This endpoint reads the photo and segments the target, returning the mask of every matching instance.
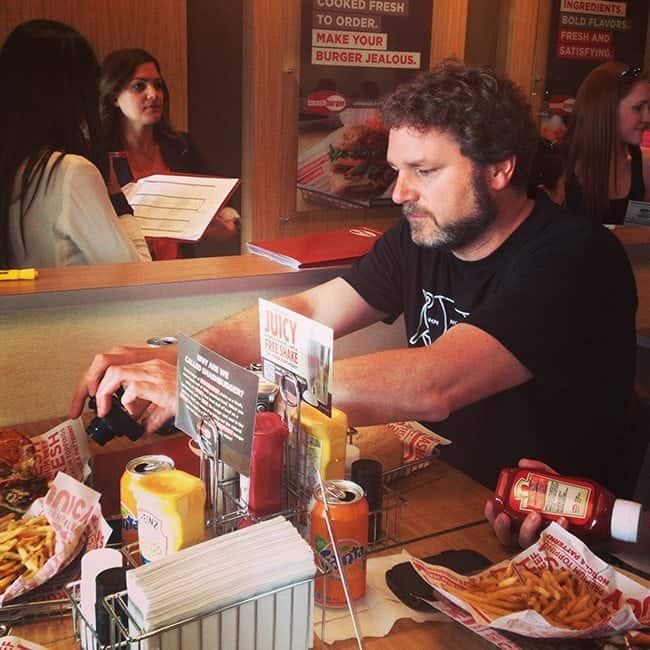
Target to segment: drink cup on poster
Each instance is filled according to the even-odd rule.
[[[329,363],[329,350],[318,341],[311,339],[308,342],[307,352],[308,384],[307,390],[309,395],[313,398],[315,407],[318,403],[323,404],[328,404],[328,397],[327,393],[328,389]]]

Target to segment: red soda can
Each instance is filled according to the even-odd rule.
[[[362,487],[350,481],[337,479],[323,482],[332,530],[351,600],[361,598],[366,592],[366,559],[368,543],[368,505]],[[325,505],[320,486],[316,486],[311,506],[311,543],[316,553],[318,566],[327,574],[315,580],[315,602],[328,607],[346,607],[345,595],[325,517]]]

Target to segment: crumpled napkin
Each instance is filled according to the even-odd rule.
[[[450,622],[449,618],[444,614],[419,612],[408,607],[397,598],[386,584],[385,577],[386,572],[395,565],[412,560],[413,556],[403,549],[400,554],[369,558],[367,562],[367,585],[365,597],[353,602],[361,637],[382,637],[388,634],[396,621],[402,618],[409,618],[418,623],[429,621]],[[314,612],[314,623],[315,633],[325,644],[355,637],[352,621],[347,608],[322,608],[316,604]],[[323,631],[323,610],[325,614],[325,625]]]

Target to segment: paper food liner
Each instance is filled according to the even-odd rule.
[[[397,478],[407,476],[414,472],[429,466],[431,457],[436,453],[439,446],[451,444],[452,441],[437,434],[418,422],[414,421],[401,421],[387,424],[388,429],[403,443],[403,456],[402,463],[407,466],[389,474],[389,481]]]
[[[45,496],[34,501],[24,518],[30,518],[43,514],[55,531],[55,542],[54,555],[30,578],[18,577],[0,597],[0,606],[43,584],[64,569],[79,553],[84,547],[86,551],[105,546],[111,533],[110,525],[103,519],[99,502],[100,494],[67,474],[59,472]]]
[[[476,623],[534,638],[597,638],[650,625],[650,590],[620,573],[600,559],[579,539],[555,523],[551,523],[541,534],[538,541],[512,559],[497,564],[477,575],[486,575],[509,564],[532,571],[547,569],[568,569],[572,574],[586,582],[590,589],[613,604],[616,610],[612,616],[592,628],[577,630],[555,627],[534,610],[527,610],[492,619],[484,615],[481,611],[445,589],[446,585],[464,588],[478,576],[468,577],[458,574],[444,567],[427,564],[419,560],[412,560],[411,564],[421,578],[452,602],[470,614]]]
[[[6,636],[0,637],[0,650],[48,650],[45,646],[28,641],[16,636],[10,635]]]
[[[88,437],[81,419],[68,420],[57,425],[45,433],[30,438],[35,447],[36,461],[36,475],[45,477],[48,481],[54,479],[58,472],[64,472],[79,481],[84,481],[90,476]]]

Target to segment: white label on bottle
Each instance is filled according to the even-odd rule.
[[[167,553],[168,540],[164,530],[162,520],[154,514],[140,508],[138,514],[138,536],[140,552],[143,562],[149,562],[164,557]]]

